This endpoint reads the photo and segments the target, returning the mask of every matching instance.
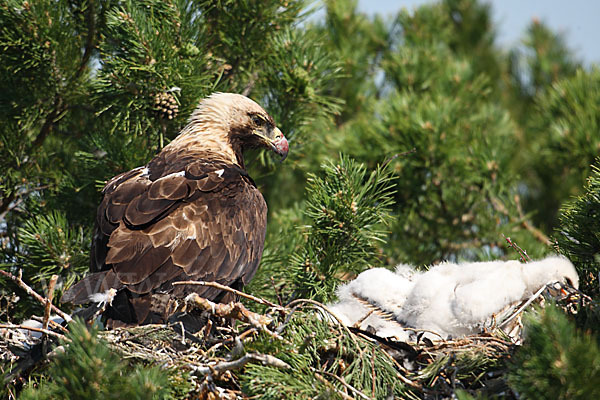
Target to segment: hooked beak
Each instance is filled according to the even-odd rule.
[[[279,129],[276,126],[273,130],[273,139],[269,139],[269,144],[272,150],[281,157],[280,162],[283,162],[286,158],[288,154],[289,146],[288,141]]]

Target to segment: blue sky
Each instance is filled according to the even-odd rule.
[[[567,43],[577,56],[588,65],[592,63],[600,64],[600,1],[592,0],[490,0],[486,2],[492,5],[493,19],[498,33],[497,44],[504,48],[517,46],[526,28],[534,17],[546,23],[554,30],[565,34]],[[432,2],[431,0],[359,0],[359,7],[362,12],[383,14],[392,13],[404,7],[410,10],[419,5]]]

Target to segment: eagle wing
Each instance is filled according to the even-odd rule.
[[[248,283],[255,273],[262,255],[266,228],[267,207],[263,197],[245,172],[237,166],[221,162],[193,161],[186,164],[171,164],[167,170],[157,163],[122,174],[112,179],[103,190],[103,198],[98,210],[92,250],[92,272],[86,285],[83,281],[74,286],[62,299],[77,304],[87,302],[92,294],[112,289],[129,291],[128,298],[136,298],[152,293],[169,293],[179,298],[192,292],[218,302],[224,294],[221,290],[209,287],[180,285],[172,286],[173,281],[196,280],[215,281],[228,286],[240,287]]]

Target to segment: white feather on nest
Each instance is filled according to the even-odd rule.
[[[509,306],[529,298],[546,284],[556,282],[565,283],[577,288],[579,280],[575,269],[571,262],[565,258],[555,256],[525,264],[515,261],[499,261],[468,263],[445,263],[432,267],[427,272],[421,272],[408,265],[398,265],[394,272],[381,267],[365,271],[354,280],[337,288],[338,302],[329,307],[345,325],[366,329],[370,327],[381,337],[392,337],[404,341],[408,340],[414,329],[437,332],[441,338],[456,337],[478,333],[488,320]],[[437,335],[429,336],[432,340]]]

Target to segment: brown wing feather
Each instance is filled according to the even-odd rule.
[[[113,178],[105,187],[103,200],[98,210],[96,231],[92,248],[92,271],[109,271],[111,280],[95,278],[94,282],[103,281],[102,288],[110,281],[113,286],[125,287],[128,296],[119,296],[119,299],[129,298],[130,305],[114,315],[137,315],[135,323],[143,323],[148,317],[147,295],[154,293],[171,293],[176,296],[185,296],[193,291],[212,300],[219,300],[223,294],[220,290],[198,286],[172,286],[173,282],[183,280],[207,280],[240,287],[248,283],[255,273],[261,258],[266,228],[266,205],[262,196],[246,173],[239,167],[222,163],[199,161],[188,163],[160,163],[154,160],[147,168],[138,168]],[[88,297],[80,284],[77,295],[69,295],[82,303],[81,298]],[[153,165],[161,167],[162,171],[151,170]]]

